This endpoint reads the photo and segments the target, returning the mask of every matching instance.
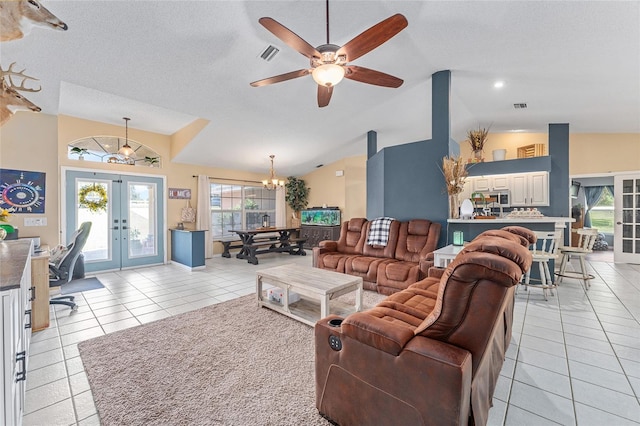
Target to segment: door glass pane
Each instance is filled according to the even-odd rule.
[[[632,223],[633,221],[633,210],[623,210],[623,223]]]
[[[626,195],[622,197],[623,203],[623,208],[632,208],[633,206],[633,196],[631,195]]]
[[[91,222],[92,226],[88,238],[82,251],[84,256],[85,262],[98,261],[107,261],[111,260],[111,250],[110,246],[111,236],[110,222],[112,201],[111,198],[112,193],[111,182],[104,180],[93,180],[77,179],[76,182],[76,203],[78,223],[76,225],[76,230],[82,222]],[[107,204],[105,208],[100,208],[96,204],[101,202],[101,190],[93,191],[94,184],[96,188],[101,188],[107,195]],[[80,205],[80,193],[84,193],[84,204]]]
[[[155,215],[156,193],[156,185],[147,183],[129,183],[128,188],[129,218],[128,224],[129,232],[129,257],[154,256],[157,254],[156,216]]]
[[[629,180],[631,179],[627,180],[623,180],[622,185],[622,189],[623,193],[632,193],[633,191],[633,180]]]
[[[633,253],[633,240],[623,240],[622,245],[622,252],[625,253]]]
[[[623,225],[623,238],[633,238],[633,226],[631,225]]]
[[[635,180],[635,187],[636,187],[635,191],[636,193],[640,193],[640,179],[636,179],[638,180]]]

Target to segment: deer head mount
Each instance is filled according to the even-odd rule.
[[[26,80],[32,80],[37,81],[37,79],[24,74],[25,70],[19,71],[13,70],[15,62],[10,65],[8,69],[4,70],[0,67],[1,92],[0,97],[0,126],[10,119],[13,113],[13,109],[27,109],[36,112],[40,112],[41,108],[22,96],[20,92],[39,92],[42,87],[34,88],[25,87]],[[19,86],[15,84],[12,77],[16,77],[22,80]],[[10,106],[14,108],[9,109]]]
[[[33,25],[39,25],[44,26],[58,30],[68,30],[67,25],[42,5],[39,0],[18,0],[4,1],[0,1],[0,41],[9,41],[19,39],[28,33]]]

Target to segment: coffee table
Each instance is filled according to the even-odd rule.
[[[259,306],[271,309],[309,325],[313,327],[318,320],[327,316],[331,313],[339,315],[346,315],[355,311],[361,311],[362,307],[363,283],[363,278],[311,267],[291,264],[288,264],[261,270],[256,272],[256,290]],[[263,294],[263,281],[283,289],[283,303],[278,303],[267,299]],[[355,306],[331,299],[355,291]],[[289,304],[289,291],[300,294],[300,300]]]

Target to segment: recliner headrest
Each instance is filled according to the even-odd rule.
[[[415,235],[428,235],[430,226],[431,225],[431,221],[424,219],[416,219],[408,221],[408,229],[407,227],[408,234]]]
[[[347,230],[350,231],[362,231],[363,229],[363,225],[367,222],[367,218],[353,218],[348,221]]]

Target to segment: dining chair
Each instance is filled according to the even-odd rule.
[[[558,286],[554,281],[550,272],[549,264],[551,260],[556,260],[558,257],[558,249],[562,235],[562,230],[556,230],[554,231],[534,231],[538,240],[529,247],[532,253],[532,265],[523,276],[521,284],[525,286],[525,290],[530,287],[542,289],[545,301],[548,300],[549,292],[553,297],[553,289]],[[534,263],[537,263],[540,271],[540,283],[532,283],[530,278],[531,270],[534,266]]]
[[[589,280],[594,278],[593,274],[589,274],[586,266],[585,259],[587,254],[592,253],[595,242],[598,236],[598,230],[595,228],[580,228],[573,231],[579,235],[577,246],[563,246],[559,247],[559,251],[561,259],[557,282],[561,283],[564,277],[577,279],[582,282],[586,291],[590,287]],[[567,263],[573,258],[577,258],[579,261],[580,271],[566,271]]]

